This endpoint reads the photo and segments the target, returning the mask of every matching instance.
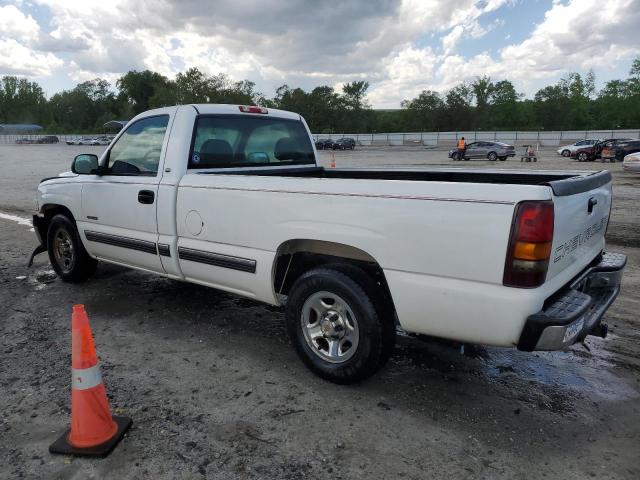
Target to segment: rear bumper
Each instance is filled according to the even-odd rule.
[[[626,264],[626,255],[614,253],[604,253],[597,264],[588,268],[579,275],[564,289],[557,293],[543,310],[528,317],[518,343],[518,349],[526,351],[541,350],[558,350],[563,349],[591,334],[603,336],[607,331],[600,326],[602,317],[619,293],[623,270]]]

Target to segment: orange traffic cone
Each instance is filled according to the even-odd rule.
[[[336,168],[335,154],[332,151],[331,156],[331,161],[329,167],[332,168]]]
[[[72,454],[90,456],[105,456],[110,453],[131,426],[132,420],[127,417],[112,417],[101,374],[88,318],[83,305],[74,305],[72,315],[72,388],[71,411],[71,428],[49,447],[50,453]]]

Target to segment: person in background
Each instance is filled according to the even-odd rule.
[[[463,160],[466,148],[465,138],[461,137],[458,141],[457,146],[457,151],[458,149],[457,156],[458,160]]]

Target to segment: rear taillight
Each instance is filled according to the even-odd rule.
[[[503,285],[514,287],[536,287],[544,283],[551,253],[554,225],[554,209],[552,201],[526,201],[517,204],[511,231],[503,279]]]
[[[239,110],[244,113],[268,114],[268,112],[267,108],[256,106],[239,106]]]

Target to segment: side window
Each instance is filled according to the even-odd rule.
[[[108,174],[121,175],[157,175],[161,151],[169,119],[169,115],[160,115],[140,120],[131,125],[127,129],[109,151]]]

